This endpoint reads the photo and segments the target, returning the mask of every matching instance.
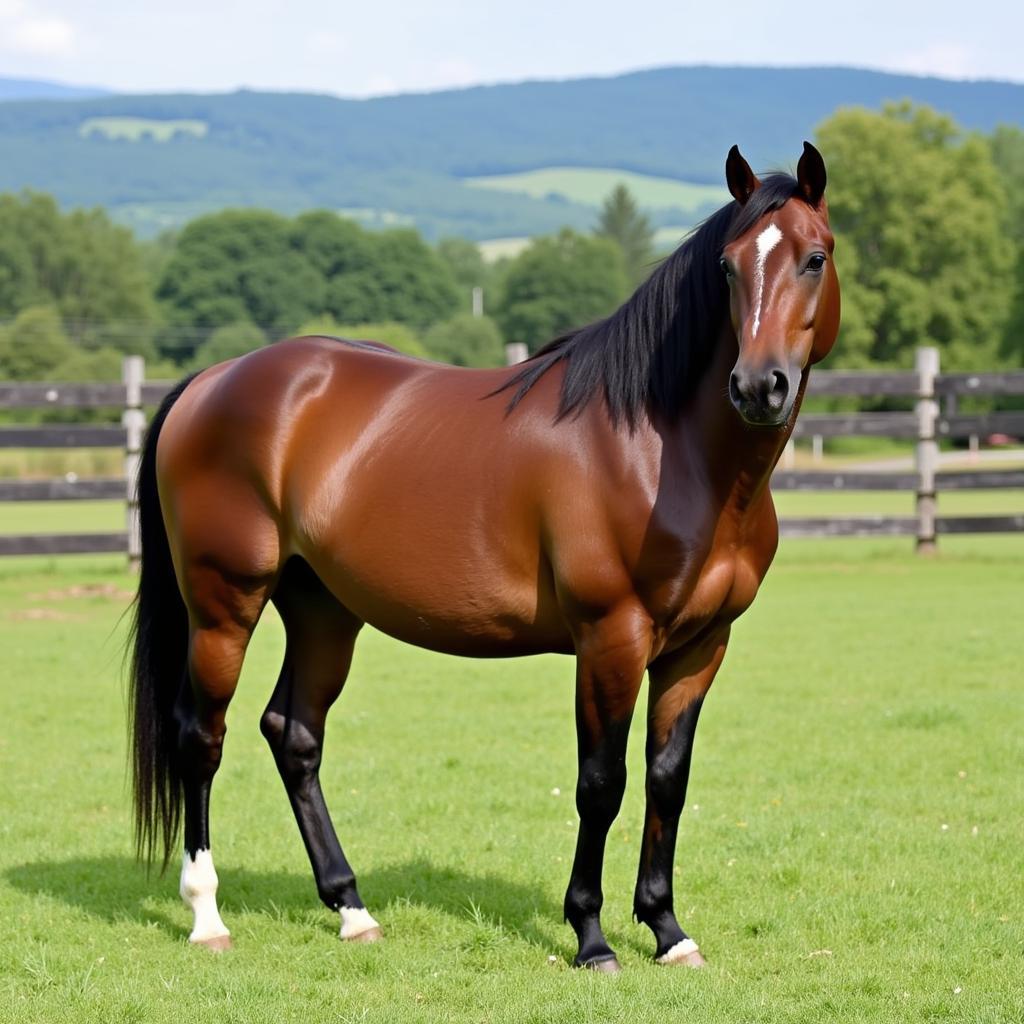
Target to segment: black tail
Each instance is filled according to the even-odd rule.
[[[140,463],[137,492],[141,531],[141,569],[129,641],[132,649],[129,707],[133,772],[135,839],[138,856],[149,864],[162,841],[163,867],[167,866],[181,823],[182,785],[174,707],[186,671],[188,628],[186,608],[177,584],[159,501],[156,472],[156,451],[161,428],[171,408],[191,381],[191,376],[180,382],[164,399],[149,426]]]

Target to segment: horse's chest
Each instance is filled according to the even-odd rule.
[[[691,579],[679,581],[682,585],[676,591],[676,599],[661,610],[662,634],[665,649],[678,648],[697,636],[730,623],[746,610],[754,600],[762,577],[755,560],[745,552],[734,552],[727,555],[716,555],[693,572]]]

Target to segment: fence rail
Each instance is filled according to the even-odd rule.
[[[1024,488],[1024,469],[939,471],[938,440],[1005,434],[1024,437],[1024,411],[965,414],[956,411],[959,396],[1024,396],[1024,372],[940,375],[937,350],[919,349],[916,372],[818,371],[811,376],[806,394],[816,397],[877,397],[914,399],[914,412],[804,413],[798,418],[793,438],[859,436],[895,438],[915,441],[916,463],[914,471],[814,470],[778,469],[771,483],[779,491],[902,491],[915,493],[916,515],[783,518],[779,528],[784,537],[916,536],[918,551],[933,551],[939,535],[1024,531],[1024,515],[940,517],[937,513],[937,495],[950,490]],[[0,427],[0,448],[117,448],[125,453],[125,476],[116,478],[31,480],[0,480],[0,502],[122,500],[126,503],[125,531],[110,533],[0,536],[0,555],[123,552],[136,564],[141,550],[134,490],[145,420],[143,407],[156,405],[173,385],[167,381],[145,381],[141,357],[125,358],[122,383],[0,383],[0,409],[121,409],[120,425],[41,425]]]

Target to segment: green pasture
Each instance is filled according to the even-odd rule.
[[[520,173],[471,177],[462,180],[471,187],[524,194],[541,199],[553,194],[587,205],[599,206],[617,185],[624,184],[643,208],[678,208],[692,211],[709,204],[720,205],[729,199],[725,186],[699,184],[609,168],[565,167],[548,167]]]
[[[77,502],[34,502],[0,503],[0,533],[106,532],[124,529],[124,503],[107,501],[81,501]],[[797,492],[775,491],[774,498],[780,516],[912,515],[914,511],[914,495],[910,492]],[[1012,514],[1024,512],[1024,491],[1007,489],[986,491],[953,491],[939,494],[939,515],[959,515]]]
[[[176,870],[149,877],[133,863],[125,782],[124,702],[120,671],[125,605],[133,583],[118,557],[0,560],[0,640],[5,658],[1,701],[0,1020],[15,1022],[665,1022],[1015,1022],[1024,1020],[1024,698],[1021,691],[1024,537],[944,538],[937,559],[916,559],[904,540],[787,542],[753,609],[741,620],[701,722],[677,865],[677,907],[711,964],[702,972],[654,966],[649,933],[629,918],[642,816],[642,734],[634,727],[626,802],[610,836],[605,880],[607,932],[625,968],[617,978],[570,970],[574,939],[559,910],[575,839],[572,661],[555,656],[508,662],[462,661],[420,652],[366,630],[348,688],[330,722],[322,779],[364,895],[388,935],[380,946],[342,945],[334,917],[319,905],[297,830],[256,724],[282,658],[280,624],[269,614],[255,636],[229,722],[224,764],[213,791],[212,827],[224,915],[235,936],[236,949],[221,957],[187,946],[188,918],[176,895]]]
[[[191,119],[158,119],[135,117],[121,117],[112,116],[87,118],[79,125],[79,135],[84,138],[98,136],[112,140],[123,140],[135,142],[147,139],[158,142],[168,142],[179,134],[200,138],[205,137],[209,127],[207,121]]]

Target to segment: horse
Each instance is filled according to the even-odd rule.
[[[232,943],[218,910],[209,825],[209,791],[220,762],[228,708],[251,635],[268,601],[276,605],[287,635],[282,669],[260,723],[290,800],[323,904],[339,913],[341,939],[368,942],[382,938],[332,825],[319,780],[326,715],[344,687],[357,637],[364,622],[407,643],[453,655],[485,657],[557,652],[575,656],[579,831],[563,910],[579,941],[574,965],[612,973],[620,968],[600,924],[605,841],[624,794],[626,737],[643,679],[648,674],[645,819],[634,901],[634,916],[653,931],[657,963],[701,966],[704,958],[674,912],[673,864],[698,715],[725,654],[732,622],[751,604],[776,551],[779,533],[768,480],[792,430],[812,365],[829,353],[838,333],[840,301],[826,201],[824,161],[806,142],[795,173],[757,177],[734,145],[724,168],[732,201],[708,217],[611,316],[559,336],[522,365],[497,369],[464,369],[404,356],[379,344],[315,336],[286,340],[205,370],[179,383],[158,408],[147,433],[137,478],[143,555],[134,613],[130,686],[135,836],[140,857],[151,862],[162,844],[164,869],[183,824],[182,897],[195,916],[189,941],[219,951]]]

